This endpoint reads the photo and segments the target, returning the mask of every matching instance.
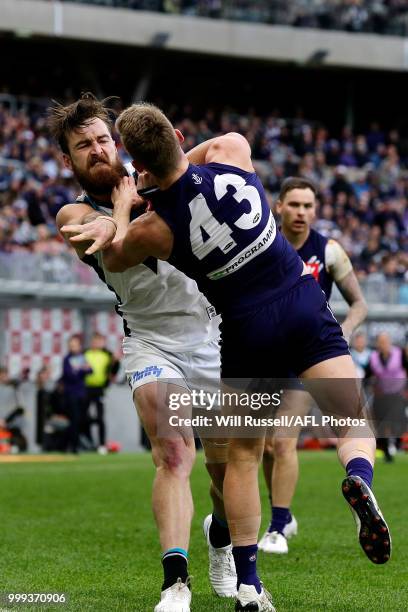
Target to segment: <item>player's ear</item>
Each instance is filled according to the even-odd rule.
[[[282,202],[278,199],[275,204],[275,208],[278,214],[280,214],[282,209]]]
[[[62,157],[63,161],[64,167],[67,168],[72,171],[73,169],[72,162],[70,156],[67,154],[63,153]]]
[[[185,139],[183,135],[180,130],[176,129],[175,128],[175,132],[180,144],[182,144],[183,143]]]

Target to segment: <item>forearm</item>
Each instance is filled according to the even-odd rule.
[[[368,310],[367,305],[364,299],[361,299],[351,304],[347,315],[342,326],[346,330],[350,336],[356,328],[363,323],[367,315]]]
[[[119,240],[115,240],[108,248],[103,251],[103,263],[110,272],[119,273],[123,272],[129,268],[133,267],[144,261],[148,255],[143,248],[138,247],[136,243],[130,244],[127,236],[124,238]]]
[[[132,206],[120,205],[114,207],[113,218],[117,224],[117,228],[115,237],[113,243],[117,242],[124,239],[126,235],[130,222],[130,217]]]
[[[119,203],[114,206],[113,217],[117,224],[117,229],[115,237],[110,246],[103,251],[103,261],[108,270],[112,272],[122,272],[129,267],[129,263],[128,259],[125,255],[123,248],[123,243],[129,227],[130,221],[130,216],[132,207],[128,205],[120,205]]]
[[[142,262],[146,258],[146,254],[140,257],[140,248],[138,248],[137,239],[135,241],[135,233],[130,226],[130,215],[131,207],[124,206],[122,207],[117,206],[114,210],[113,216],[117,224],[117,231],[114,239],[108,248],[103,251],[103,263],[110,272],[122,272],[129,268]]]
[[[350,271],[344,278],[335,282],[343,297],[349,306],[349,310],[345,320],[342,325],[343,331],[346,338],[349,339],[354,330],[364,321],[367,315],[367,305],[357,278],[354,272]]]

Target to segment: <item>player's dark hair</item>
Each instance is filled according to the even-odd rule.
[[[67,135],[72,131],[87,126],[93,119],[98,118],[102,120],[107,126],[112,134],[113,118],[114,111],[107,106],[108,103],[118,98],[110,97],[100,101],[90,92],[86,92],[75,102],[65,106],[52,99],[53,105],[47,109],[47,126],[51,134],[58,143],[61,149],[65,154],[69,154],[69,150],[67,140]]]
[[[289,177],[283,181],[280,191],[279,195],[279,199],[282,203],[288,193],[296,189],[310,189],[314,194],[316,196],[318,192],[317,187],[314,182],[306,178],[300,177]]]

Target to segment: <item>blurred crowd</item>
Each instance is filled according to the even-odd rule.
[[[101,454],[107,454],[104,402],[105,391],[119,371],[119,362],[106,347],[106,338],[98,333],[94,333],[88,349],[84,350],[80,336],[74,335],[69,339],[68,352],[64,358],[62,368],[62,375],[55,386],[52,380],[50,369],[45,365],[37,375],[37,418],[36,441],[45,450],[71,451],[76,453],[80,450],[96,450]],[[97,440],[92,429],[94,424],[97,429]]]
[[[70,451],[76,453],[81,450],[97,451],[101,454],[118,450],[117,443],[107,443],[104,398],[106,390],[118,373],[120,363],[106,347],[106,338],[97,332],[92,337],[88,348],[84,350],[80,336],[73,335],[68,341],[68,351],[63,360],[60,378],[55,383],[48,365],[44,365],[36,375],[37,396],[36,400],[35,437],[37,445],[48,451]],[[27,449],[24,397],[20,388],[29,378],[29,369],[22,372],[19,379],[10,379],[5,368],[0,366],[0,453],[16,453]]]
[[[350,256],[361,278],[372,274],[380,279],[407,280],[408,274],[408,144],[395,129],[387,132],[374,122],[367,133],[354,133],[348,126],[338,135],[331,134],[325,127],[307,120],[300,115],[294,119],[284,119],[276,113],[261,117],[252,112],[244,116],[228,111],[220,113],[210,110],[200,119],[194,118],[191,107],[175,108],[166,109],[176,127],[184,133],[186,150],[211,137],[230,131],[239,131],[247,137],[252,147],[256,168],[265,186],[272,207],[283,177],[300,174],[316,182],[320,192],[319,218],[315,226],[319,231],[340,241]],[[19,109],[12,111],[5,102],[0,107],[0,260],[8,254],[20,251],[54,256],[67,253],[68,248],[57,234],[54,220],[60,206],[73,201],[80,190],[70,171],[63,167],[58,147],[50,140],[45,127],[44,109]],[[123,159],[127,161],[125,153],[121,151]]]
[[[408,30],[408,0],[402,0],[73,0],[90,4],[178,14],[216,18],[220,18],[304,27],[337,30],[344,30],[352,32],[371,32],[405,36]]]

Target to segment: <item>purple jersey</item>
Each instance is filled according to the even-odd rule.
[[[296,252],[277,228],[261,183],[257,175],[226,164],[212,163],[200,166],[189,165],[187,171],[168,189],[153,196],[153,208],[166,222],[174,233],[174,247],[169,261],[189,276],[195,279],[200,289],[220,313],[240,313],[280,297],[296,284],[302,274],[303,264]]]
[[[333,279],[327,270],[326,265],[326,247],[329,240],[321,234],[316,231],[311,229],[307,239],[301,248],[297,250],[298,254],[307,265],[310,273],[312,274],[319,283],[326,296],[326,299],[329,300],[331,295],[333,283]]]

